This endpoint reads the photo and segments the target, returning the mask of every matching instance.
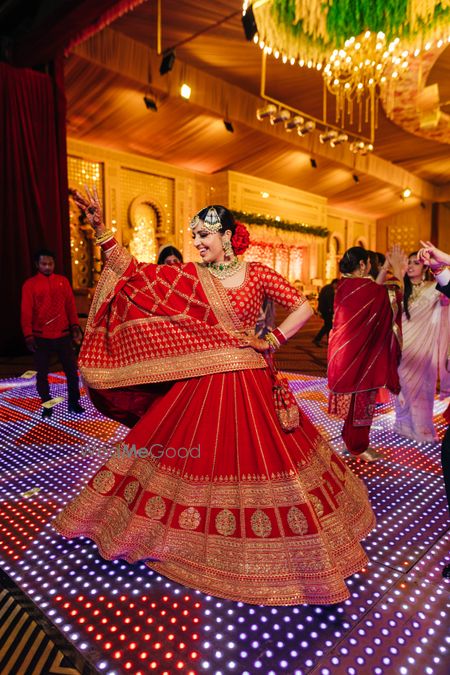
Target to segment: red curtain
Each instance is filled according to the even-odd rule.
[[[21,287],[26,278],[34,273],[32,258],[34,250],[44,246],[50,248],[56,255],[56,271],[70,276],[70,251],[67,188],[67,166],[65,142],[65,105],[63,92],[55,85],[61,75],[56,72],[54,77],[26,69],[17,69],[0,62],[0,137],[2,141],[0,152],[0,164],[3,176],[0,182],[0,314],[3,326],[0,336],[0,355],[22,354],[24,349],[20,326],[20,305]]]

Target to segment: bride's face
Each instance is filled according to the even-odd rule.
[[[192,230],[193,243],[199,252],[204,263],[221,262],[225,260],[225,255],[223,247],[223,242],[225,238],[229,238],[229,231],[223,234],[219,233],[210,233],[205,227],[203,221],[199,221],[198,225]]]

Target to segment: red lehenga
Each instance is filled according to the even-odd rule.
[[[162,458],[112,456],[55,520],[55,528],[66,537],[87,536],[96,542],[102,556],[108,559],[145,560],[150,568],[180,583],[219,597],[259,604],[277,605],[338,603],[350,596],[343,579],[361,569],[368,561],[359,541],[369,533],[375,522],[364,485],[332,450],[305,415],[300,414],[300,427],[289,433],[281,429],[273,404],[271,376],[263,357],[245,344],[239,331],[254,328],[264,296],[293,309],[306,300],[279,275],[260,263],[247,263],[246,278],[239,288],[227,289],[202,266],[190,263],[177,267],[138,264],[118,246],[107,263],[95,296],[81,359],[81,371],[88,385],[101,394],[104,407],[111,393],[115,412],[130,405],[138,384],[164,382],[164,390],[150,392],[152,402],[123,441],[130,447],[162,450]],[[191,454],[164,449],[199,448]],[[136,398],[142,407],[142,386]]]

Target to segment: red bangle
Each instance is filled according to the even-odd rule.
[[[280,346],[286,343],[287,342],[287,338],[285,336],[279,328],[275,328],[272,332],[272,333],[277,339],[280,345]]]
[[[104,252],[116,246],[117,244],[117,242],[115,238],[113,236],[112,238],[100,244],[100,246]]]

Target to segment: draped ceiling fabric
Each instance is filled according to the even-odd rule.
[[[1,100],[0,125],[2,142],[0,154],[0,170],[3,178],[0,184],[0,238],[2,258],[0,277],[2,292],[0,302],[0,314],[7,318],[0,337],[0,354],[11,355],[25,351],[20,326],[20,300],[22,283],[34,272],[32,256],[37,249],[46,246],[55,252],[58,271],[71,277],[66,142],[66,111],[61,56],[64,49],[79,42],[142,1],[138,0],[123,0],[119,2],[86,0],[70,8],[67,2],[63,8],[56,6],[50,22],[21,37],[22,42],[16,42],[11,51],[11,66],[0,62],[0,92]],[[27,68],[45,65],[46,75]]]
[[[159,75],[160,58],[154,50],[112,28],[108,28],[76,47],[66,66],[66,80],[70,89],[71,111],[76,124],[68,131],[82,140],[91,140],[89,135],[80,134],[76,120],[82,130],[86,126],[82,106],[76,102],[80,100],[92,119],[98,114],[102,120],[102,129],[95,127],[95,135],[99,140],[103,131],[106,135],[101,139],[101,144],[113,145],[111,139],[129,139],[129,145],[120,149],[132,152],[133,148],[146,147],[148,131],[140,116],[134,129],[134,104],[129,92],[144,91],[149,82],[149,72],[152,73],[151,90],[159,96],[161,113],[151,119],[151,155],[163,161],[181,162],[184,167],[214,173],[226,166],[235,166],[234,147],[231,142],[199,159],[199,144],[210,140],[209,148],[214,142],[212,121],[214,117],[220,125],[225,114],[234,122],[242,125],[240,155],[245,158],[245,145],[255,144],[255,139],[248,130],[263,131],[267,138],[267,142],[258,139],[265,161],[269,162],[274,138],[279,142],[276,149],[278,176],[271,179],[285,183],[284,176],[292,159],[287,146],[291,139],[280,125],[263,125],[256,120],[255,111],[261,104],[260,98],[227,81],[177,59],[169,77]],[[407,186],[423,200],[440,201],[439,188],[375,154],[357,158],[343,145],[333,149],[320,143],[318,135],[310,135],[304,142],[305,151],[312,156],[319,156],[348,169],[362,173],[379,183],[367,183],[368,193],[363,195],[370,201],[370,192],[386,184],[395,185],[400,190]],[[179,88],[183,81],[189,81],[192,91],[188,109],[180,107]],[[248,166],[236,169],[252,174],[252,168]],[[384,215],[369,207],[372,217]],[[140,110],[142,97],[136,95]],[[360,185],[358,189],[361,196],[364,187]],[[319,182],[322,178],[317,174],[314,179]],[[205,124],[200,128],[202,118]]]

